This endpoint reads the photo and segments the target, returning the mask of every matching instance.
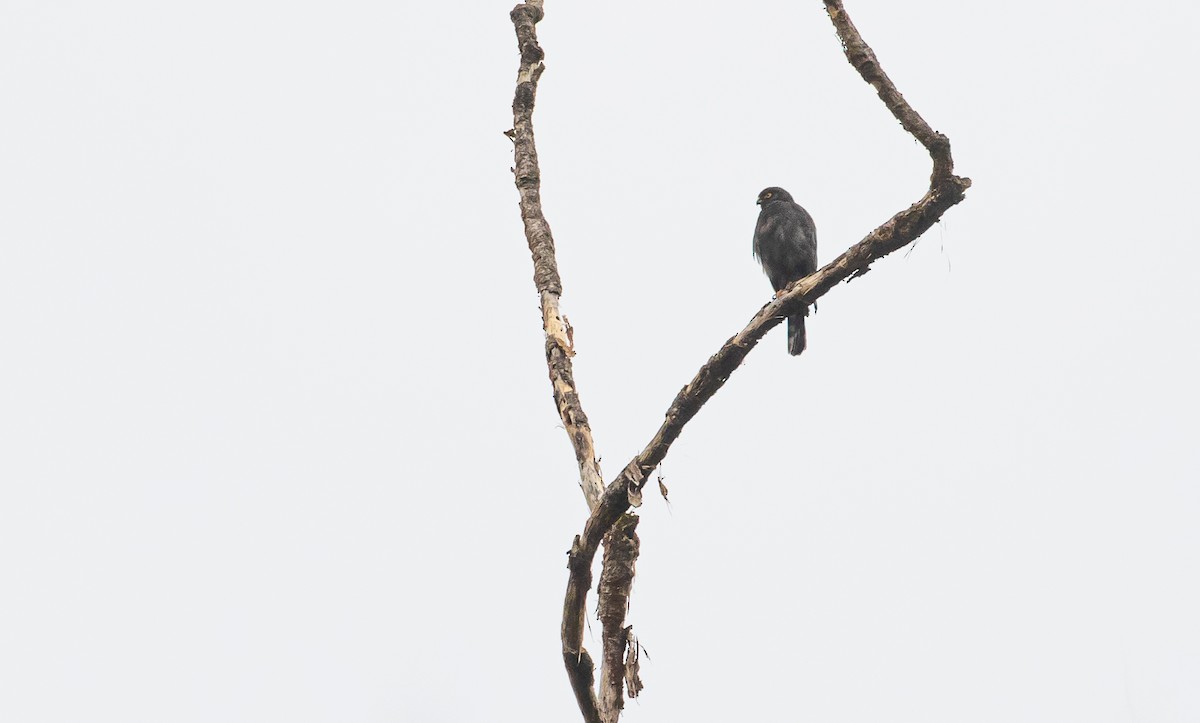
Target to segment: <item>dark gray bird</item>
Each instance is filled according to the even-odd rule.
[[[753,251],[776,292],[781,291],[791,282],[811,274],[817,270],[817,245],[815,224],[807,211],[795,202],[787,191],[778,187],[770,187],[761,191],[756,202],[761,208],[754,234]],[[806,347],[805,317],[809,314],[806,308],[788,318],[788,350],[791,355],[799,355]]]

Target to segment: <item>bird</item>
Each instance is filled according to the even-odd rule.
[[[753,252],[777,294],[790,283],[817,271],[817,243],[815,223],[809,213],[794,200],[790,193],[780,187],[768,187],[760,192],[756,202],[761,208],[754,233]],[[806,308],[788,317],[788,351],[793,356],[801,354],[806,348],[805,317],[809,314]]]

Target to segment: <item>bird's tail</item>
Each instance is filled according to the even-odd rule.
[[[789,317],[788,318],[788,352],[794,356],[799,355],[806,349],[806,337],[805,318],[808,314],[806,309]]]

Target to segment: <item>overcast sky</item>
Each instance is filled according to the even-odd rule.
[[[546,378],[539,315],[511,177],[510,104],[518,59],[506,2],[88,2],[3,0],[0,12],[0,720],[27,723],[577,721],[558,642],[567,549],[587,512]],[[809,351],[792,359],[779,326],[684,432],[662,468],[671,503],[647,492],[630,620],[646,649],[643,697],[629,705],[626,721],[1192,722],[1200,719],[1200,293],[1196,219],[1198,4],[1049,0],[1039,3],[847,0],[848,10],[902,93],[952,142],[958,172],[975,181],[966,199],[915,245],[829,293],[808,323]],[[548,57],[535,115],[545,194],[577,347],[576,376],[609,480],[649,439],[676,391],[771,295],[750,250],[759,189],[783,185],[816,218],[822,264],[923,194],[930,161],[847,64],[820,2],[548,3],[539,35]]]

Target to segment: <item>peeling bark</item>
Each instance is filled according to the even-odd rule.
[[[640,518],[627,513],[608,532],[604,541],[605,550],[598,592],[598,616],[602,624],[603,653],[599,700],[601,717],[605,723],[616,723],[624,706],[623,689],[626,675],[626,646],[630,638],[630,629],[624,626],[640,543],[635,531]],[[637,696],[637,690],[631,690],[631,696]]]

